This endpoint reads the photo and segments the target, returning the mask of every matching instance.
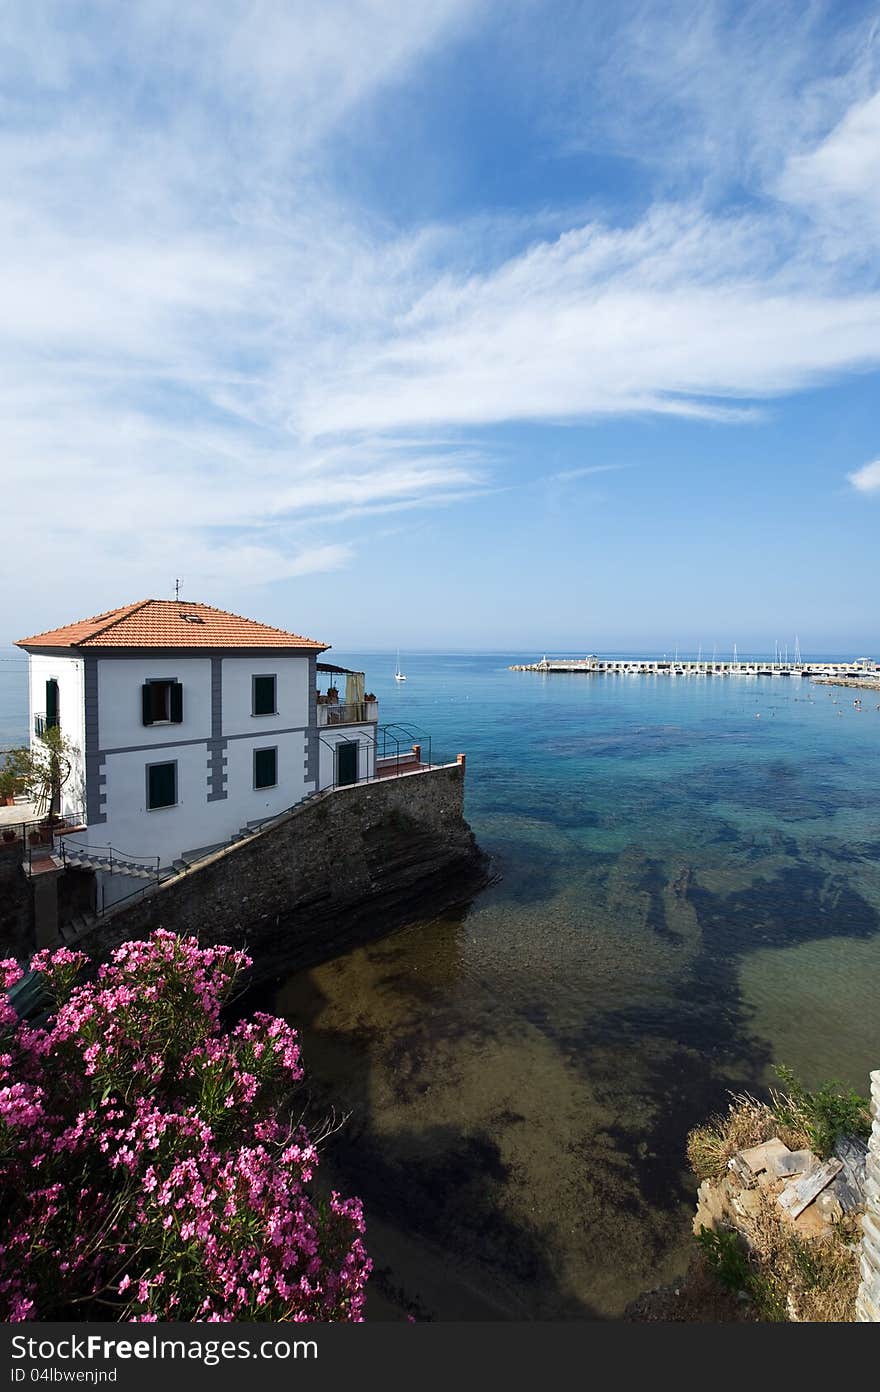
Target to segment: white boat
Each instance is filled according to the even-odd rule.
[[[399,682],[407,681],[406,675],[401,671],[400,664],[400,653],[398,649],[396,667],[394,675],[394,679]]]

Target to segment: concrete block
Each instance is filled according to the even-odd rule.
[[[771,1158],[770,1167],[772,1171],[777,1177],[786,1178],[794,1175],[807,1173],[813,1165],[817,1164],[817,1158],[808,1150],[804,1150],[792,1152],[786,1148],[784,1152],[776,1154]]]
[[[777,1157],[781,1157],[791,1153],[781,1140],[776,1136],[766,1142],[739,1152],[739,1157],[754,1175],[769,1169]]]

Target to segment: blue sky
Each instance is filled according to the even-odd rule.
[[[319,637],[339,647],[576,649],[706,647],[770,648],[799,634],[803,649],[880,652],[876,573],[880,486],[880,10],[865,3],[569,3],[565,0],[329,0],[325,3],[145,0],[138,6],[22,0],[9,8],[0,45],[0,252],[5,270],[0,335],[5,541],[0,641],[143,597],[183,594]]]

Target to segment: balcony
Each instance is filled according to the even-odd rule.
[[[378,721],[378,701],[374,699],[350,703],[333,702],[319,698],[317,706],[318,726],[323,728],[332,726],[357,725]]]

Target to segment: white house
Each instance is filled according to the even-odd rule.
[[[176,600],[145,600],[18,641],[29,656],[30,729],[35,740],[46,725],[57,725],[77,750],[74,772],[62,791],[61,814],[83,827],[70,840],[98,865],[111,847],[115,858],[113,884],[103,872],[105,902],[127,892],[125,864],[170,866],[228,842],[240,830],[283,811],[319,789],[375,776],[378,703],[365,699],[363,674],[317,662],[328,645],[199,603]],[[330,687],[329,695],[319,693],[319,683]]]

